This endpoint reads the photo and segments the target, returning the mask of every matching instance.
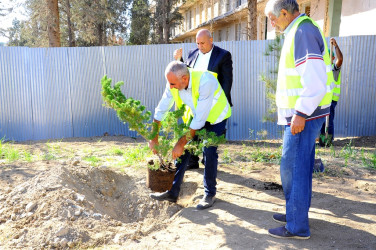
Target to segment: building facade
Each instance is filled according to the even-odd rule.
[[[226,41],[247,40],[247,0],[188,0],[180,4],[179,9],[183,16],[183,20],[181,25],[172,28],[171,32],[172,36],[171,43],[195,43],[195,35],[199,29],[205,28],[211,31],[215,41]],[[305,13],[316,21],[320,25],[326,36],[374,35],[376,35],[376,26],[367,25],[376,21],[376,0],[298,0],[300,11]],[[264,10],[267,0],[257,0],[257,40],[271,39],[275,38],[275,33],[269,22],[264,14]]]

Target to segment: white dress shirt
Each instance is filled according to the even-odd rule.
[[[204,126],[206,121],[208,117],[214,101],[216,101],[214,95],[219,83],[217,79],[209,72],[204,72],[201,77],[200,81],[199,92],[199,96],[196,108],[194,106],[192,96],[192,91],[191,74],[189,83],[188,88],[179,91],[179,95],[183,102],[185,104],[191,108],[193,115],[193,119],[190,125],[190,128],[196,130],[200,129]],[[170,90],[170,86],[167,82],[165,90],[161,99],[158,105],[155,110],[154,120],[162,121],[167,113],[173,106],[174,100]]]
[[[204,71],[206,71],[208,68],[209,63],[212,52],[214,45],[213,45],[212,49],[208,52],[205,54],[203,54],[199,49],[199,54],[193,68],[197,70]]]

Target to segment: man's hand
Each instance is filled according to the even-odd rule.
[[[300,116],[295,114],[296,115],[293,115],[291,122],[291,127],[290,125],[291,131],[291,133],[294,135],[299,133],[303,131],[305,126],[305,118],[304,118]]]
[[[332,39],[331,37],[330,42],[334,47],[337,47],[338,45],[335,39],[333,37]]]
[[[195,136],[195,134],[196,130],[192,129],[191,128],[187,135],[182,136],[178,141],[172,151],[172,157],[174,160],[180,157],[184,152],[184,148],[188,141],[187,137],[190,138],[189,140]]]
[[[182,57],[182,48],[175,50],[173,54],[174,59],[178,61],[180,61],[180,60]]]
[[[154,154],[157,154],[158,153],[156,149],[155,148],[156,145],[158,145],[158,137],[154,138],[154,139],[149,141],[148,145],[150,149],[151,149]]]
[[[172,152],[172,156],[173,160],[174,160],[180,157],[184,152],[184,145],[180,144],[182,143],[177,143],[173,149]]]

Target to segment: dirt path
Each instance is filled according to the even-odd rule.
[[[278,164],[249,161],[245,158],[250,150],[261,147],[265,150],[277,151],[280,144],[266,143],[249,146],[239,143],[227,144],[221,148],[217,200],[213,208],[198,212],[194,208],[203,193],[202,182],[203,168],[187,172],[180,197],[177,204],[153,201],[148,196],[150,192],[145,186],[146,169],[142,168],[130,167],[121,170],[111,167],[114,162],[107,160],[107,164],[93,167],[84,160],[84,154],[97,155],[106,155],[109,149],[116,147],[126,148],[135,145],[139,142],[123,137],[105,137],[101,139],[74,139],[60,142],[62,158],[28,162],[16,161],[12,163],[0,162],[0,248],[68,248],[107,247],[133,249],[376,249],[376,171],[368,168],[360,167],[359,162],[355,157],[348,159],[345,166],[342,158],[331,157],[330,149],[323,149],[319,153],[327,167],[327,173],[315,175],[313,186],[314,190],[310,212],[311,239],[304,241],[275,239],[267,235],[267,229],[280,225],[272,220],[272,213],[284,211],[283,193],[280,184]],[[33,152],[45,150],[46,141],[15,144],[15,148],[34,150]],[[358,145],[366,149],[375,150],[374,138],[363,138],[355,142],[353,150],[357,150]],[[337,148],[331,149],[340,152],[346,144],[346,140],[337,142]],[[245,155],[238,153],[245,151]]]

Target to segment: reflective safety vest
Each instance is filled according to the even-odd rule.
[[[228,102],[225,94],[221,86],[217,80],[218,86],[214,94],[214,99],[208,116],[206,121],[210,122],[211,124],[215,124],[220,122],[230,117],[231,115],[231,107]],[[199,71],[189,68],[191,80],[192,94],[192,99],[194,107],[196,108],[199,96],[199,91],[200,81],[202,74],[206,71]],[[183,102],[179,95],[179,90],[174,88],[170,89],[170,90],[174,100],[178,108],[182,108]],[[189,123],[193,115],[192,111],[186,104],[186,111],[183,117],[184,123]],[[216,77],[217,77],[217,74],[213,72],[207,71]]]
[[[334,101],[338,101],[340,96],[341,91],[340,86],[341,88],[341,81],[340,83],[341,77],[341,72],[339,72],[338,78],[336,82],[334,79],[335,86],[334,84],[333,95],[332,100]]]
[[[326,66],[327,81],[326,84],[326,93],[319,105],[324,108],[329,106],[332,100],[334,84],[333,74],[331,68],[331,64],[325,39],[318,25],[313,20],[306,16],[302,16],[297,19],[288,33],[285,39],[281,54],[278,75],[276,97],[276,101],[277,107],[284,109],[294,109],[297,100],[300,96],[303,87],[301,83],[301,78],[296,69],[294,55],[294,41],[296,31],[300,23],[305,20],[309,20],[319,29],[325,46],[323,59]]]

